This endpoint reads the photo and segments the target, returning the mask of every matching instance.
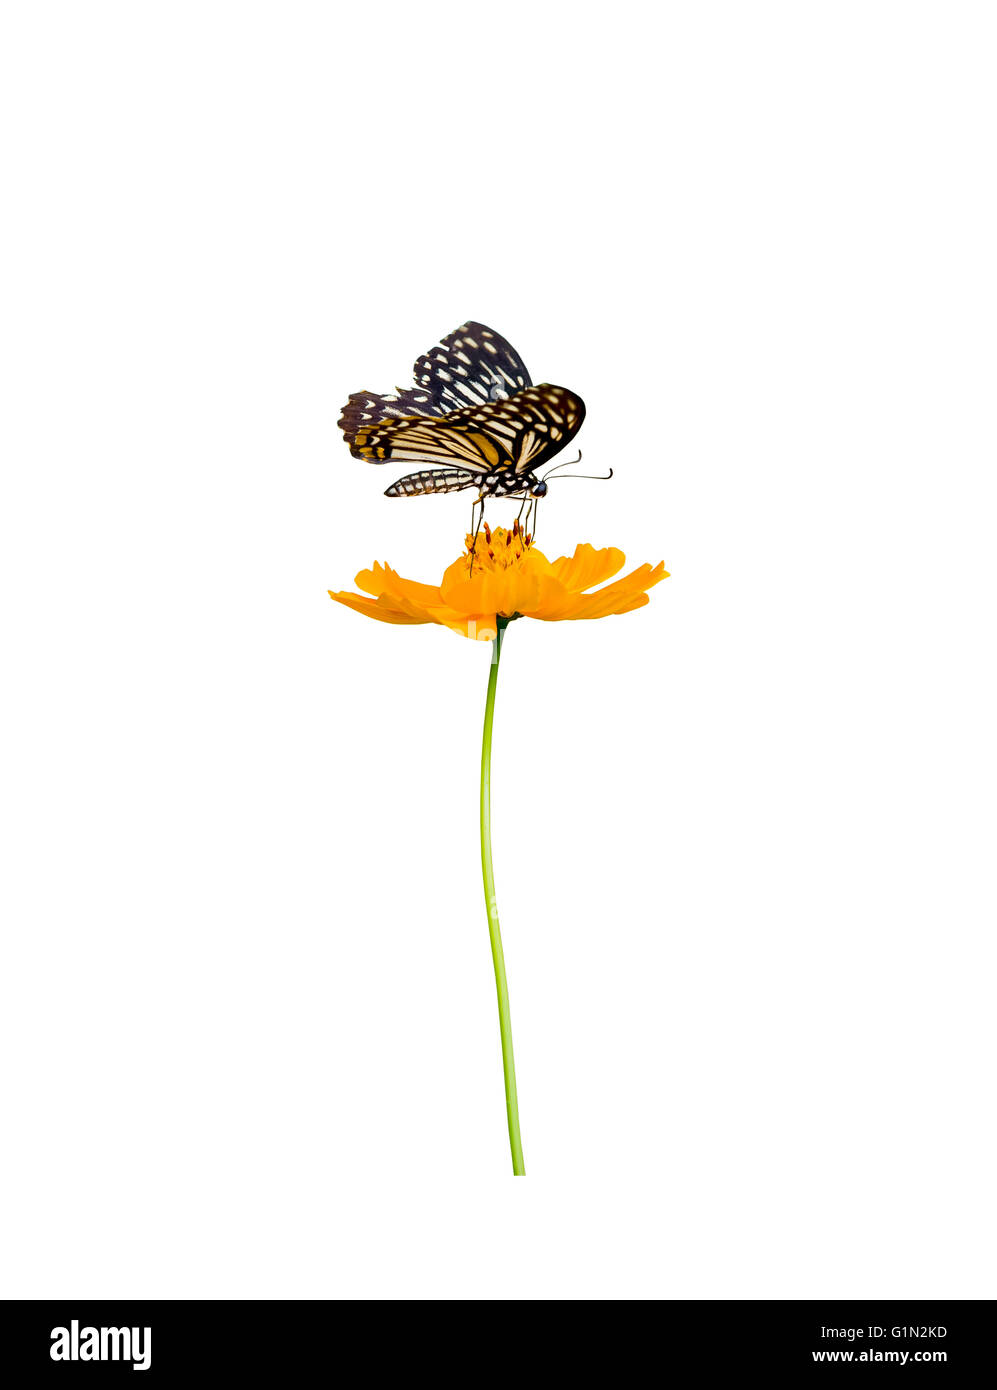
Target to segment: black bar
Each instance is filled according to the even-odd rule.
[[[744,1375],[817,1371],[830,1379],[870,1365],[947,1375],[951,1372],[992,1375],[995,1317],[995,1301],[692,1301],[615,1303],[611,1319],[592,1312],[588,1302],[538,1302],[539,1319],[524,1310],[497,1318],[491,1303],[468,1301],[456,1318],[446,1303],[438,1313],[430,1300],[394,1301],[378,1307],[372,1325],[357,1301],[112,1301],[12,1301],[0,1305],[3,1379],[19,1388],[53,1376],[65,1385],[110,1376],[155,1376],[158,1384],[188,1384],[192,1374],[207,1372],[233,1382],[263,1376],[347,1376],[355,1358],[379,1376],[395,1367],[407,1377],[446,1369],[472,1379],[487,1366],[518,1367],[517,1375],[558,1365],[559,1374],[578,1364],[592,1372],[603,1358],[616,1358],[617,1379],[638,1353],[652,1355],[656,1377],[690,1366],[703,1375],[729,1371]],[[399,1319],[409,1320],[404,1302],[418,1303],[412,1335],[395,1332]],[[545,1354],[536,1362],[528,1333],[537,1327]],[[477,1343],[480,1352],[468,1362],[467,1347]]]

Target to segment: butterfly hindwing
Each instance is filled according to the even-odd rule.
[[[338,423],[351,450],[357,456],[353,447],[358,431],[366,429],[380,421],[391,418],[427,415],[440,415],[442,411],[430,392],[417,387],[413,389],[400,390],[394,395],[383,395],[366,391],[357,392],[350,395]]]

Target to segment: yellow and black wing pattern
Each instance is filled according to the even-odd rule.
[[[478,322],[468,321],[418,357],[413,367],[414,386],[389,395],[363,391],[351,394],[338,422],[352,451],[356,431],[386,418],[405,416],[441,416],[469,405],[479,405],[508,397],[533,383],[520,356],[500,334]]]

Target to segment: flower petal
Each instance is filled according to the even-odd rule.
[[[386,565],[384,571],[385,575],[384,592],[391,596],[422,609],[441,604],[442,596],[439,586],[425,584],[417,581],[404,578]]]
[[[548,621],[591,619],[622,613],[643,605],[646,600],[646,591],[668,575],[661,563],[655,567],[645,564],[622,579],[592,594],[570,595],[560,601],[553,599],[532,616]]]
[[[392,607],[388,602],[363,595],[346,592],[327,591],[332,599],[366,616],[383,622],[400,625],[416,625],[430,622],[434,620],[425,616],[415,616]]]
[[[441,587],[441,594],[446,606],[468,615],[495,613],[506,616],[534,610],[539,600],[539,582],[537,576],[524,568],[501,570],[481,570],[468,579],[466,567],[459,562],[446,571]]]
[[[490,641],[495,639],[498,629],[497,615],[493,613],[464,614],[445,607],[435,610],[433,620],[447,627],[455,633],[471,640]]]
[[[620,570],[625,562],[625,553],[614,547],[596,549],[588,543],[577,544],[573,557],[561,557],[552,562],[551,568],[555,577],[570,593],[579,593],[609,579]]]
[[[389,566],[375,562],[372,568],[356,574],[355,583],[365,592],[377,597],[386,594],[394,598],[404,599],[406,603],[419,608],[442,601],[439,587],[425,584],[403,578]]]

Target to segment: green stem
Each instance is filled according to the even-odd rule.
[[[486,700],[482,747],[480,795],[480,827],[482,870],[488,925],[497,991],[508,1126],[514,1176],[526,1175],[520,1133],[508,989],[496,898],[491,843],[490,803],[491,751],[495,698],[501,649],[508,620],[500,617],[493,650]]]

